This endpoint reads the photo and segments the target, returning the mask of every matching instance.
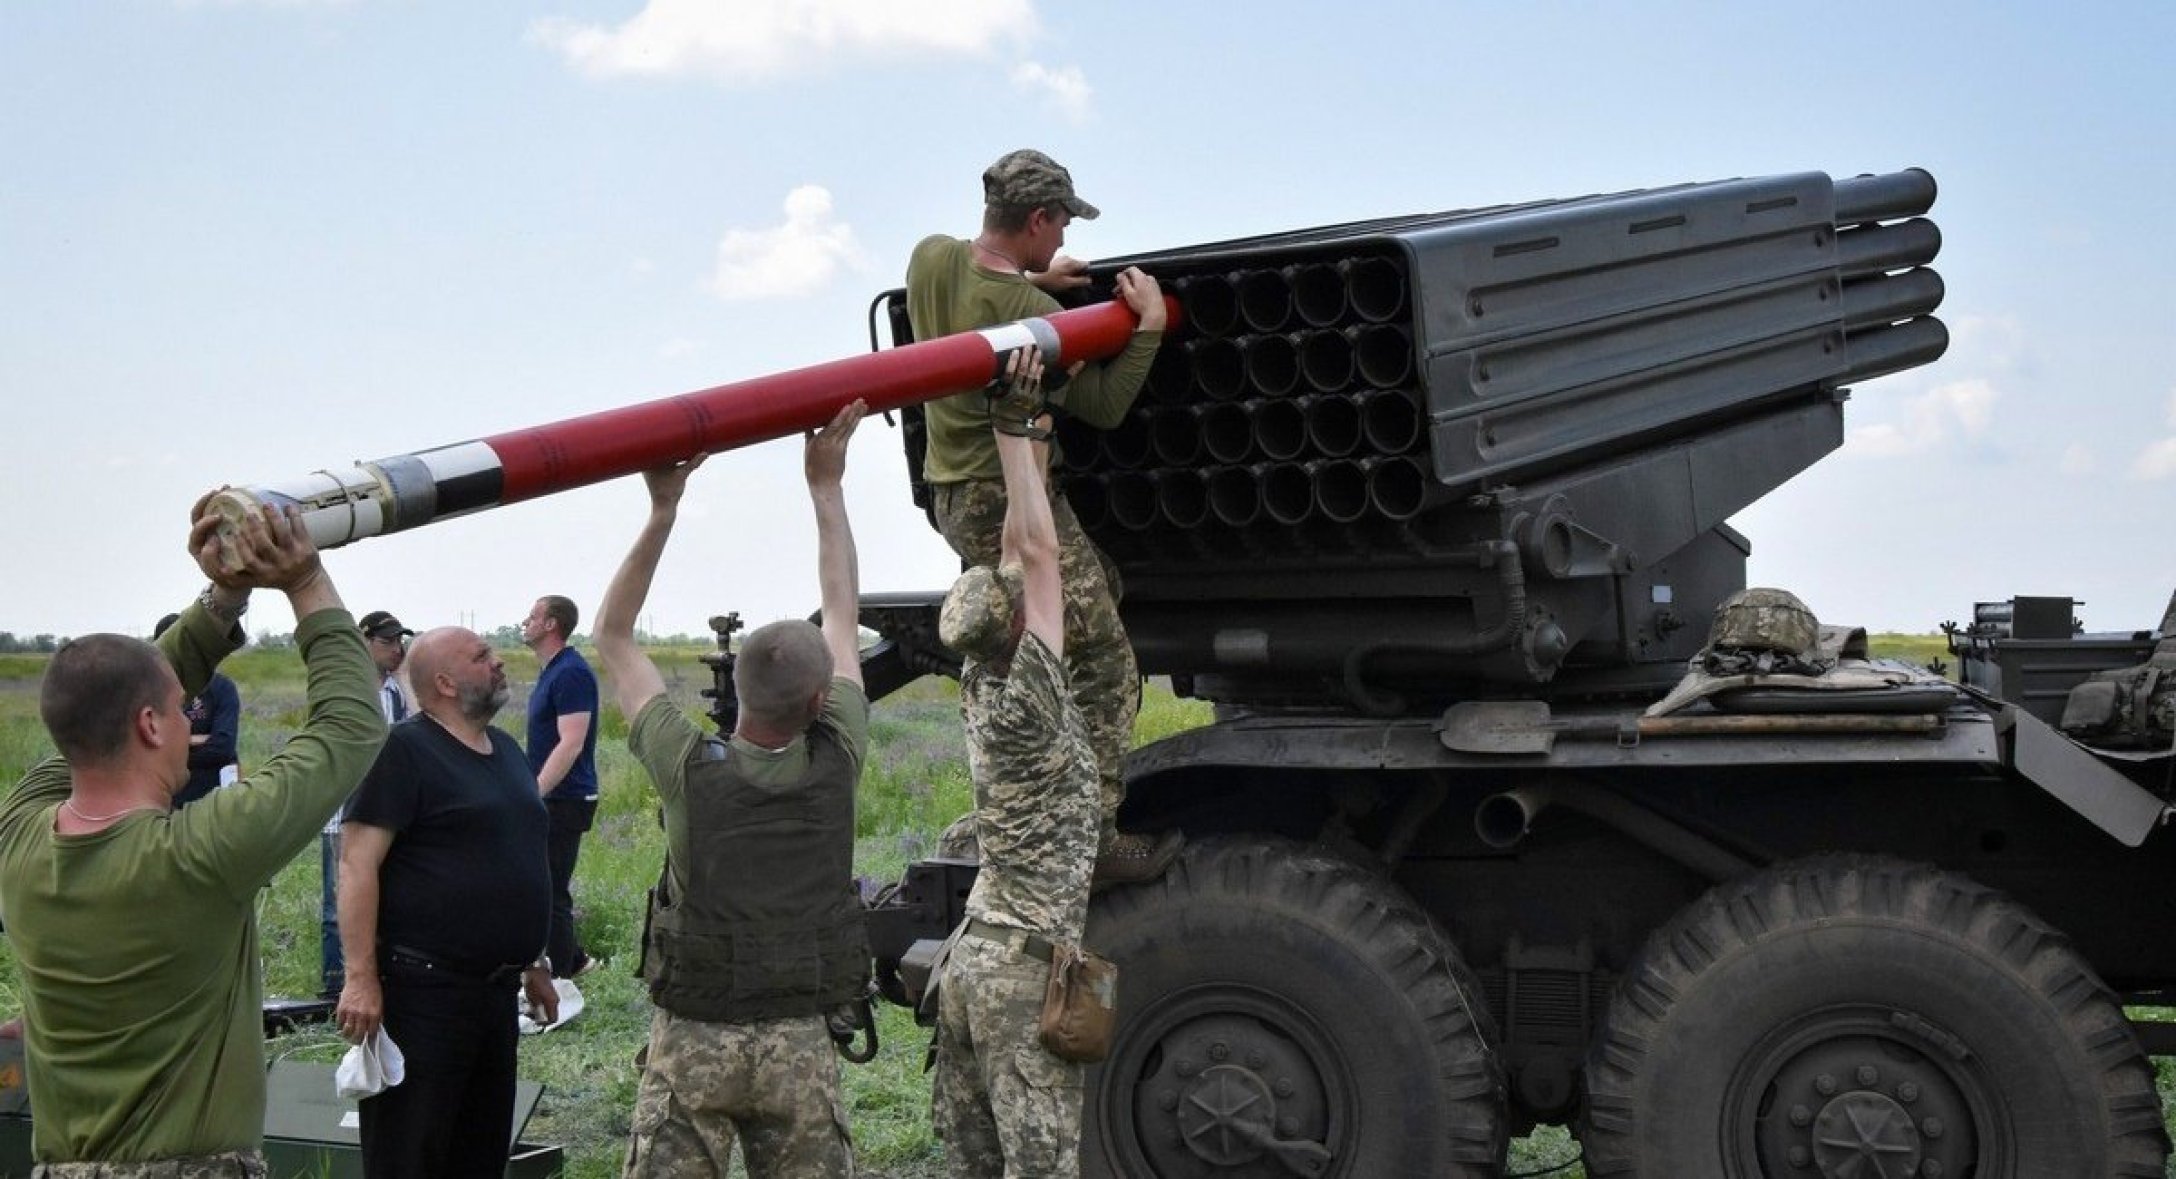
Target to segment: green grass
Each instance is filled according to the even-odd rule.
[[[527,1137],[564,1146],[572,1179],[603,1179],[618,1173],[636,1086],[635,1052],[646,1039],[650,1009],[644,988],[633,975],[646,896],[660,868],[662,852],[655,791],[625,748],[626,720],[608,707],[602,719],[599,748],[603,795],[597,827],[585,842],[576,888],[580,931],[585,945],[609,964],[582,980],[588,1009],[569,1026],[523,1040],[521,1074],[545,1085],[545,1096]],[[909,861],[932,850],[937,832],[971,805],[954,684],[926,679],[875,704],[869,759],[858,797],[856,871],[873,879],[892,880]],[[928,1079],[921,1069],[928,1036],[903,1010],[879,1007],[880,1055],[869,1065],[844,1067],[845,1087],[862,1174],[878,1179],[934,1179],[943,1174],[941,1151],[928,1130]],[[315,993],[318,973],[318,859],[314,843],[273,881],[264,901],[262,927],[268,992],[290,996]],[[301,716],[300,670],[291,651],[252,649],[228,661],[244,697],[243,760],[258,765],[292,733]],[[0,662],[0,786],[12,783],[29,763],[50,751],[36,714],[35,676],[43,669],[42,656],[7,656]],[[1209,721],[1209,705],[1175,698],[1156,682],[1145,695],[1136,738],[1149,741]],[[704,714],[710,674],[693,645],[655,651],[674,700],[692,715]],[[1509,1172],[1539,1172],[1577,1158],[1577,1143],[1560,1127],[1547,1127],[1512,1145]],[[268,1054],[334,1062],[344,1048],[336,1037],[318,1029],[280,1038],[268,1045]],[[1875,637],[1876,652],[1919,662],[1943,653],[1940,636],[1883,636]],[[18,1009],[16,968],[11,954],[0,946],[0,1014]],[[504,652],[516,683],[533,682],[534,668],[527,651]],[[2158,1060],[2164,1105],[2176,1109],[2176,1069]],[[1574,1161],[1550,1176],[1584,1179]],[[523,701],[516,698],[501,722],[518,720]]]

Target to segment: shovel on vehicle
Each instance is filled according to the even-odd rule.
[[[1627,716],[1553,718],[1548,703],[1541,701],[1462,702],[1447,709],[1440,724],[1440,740],[1447,749],[1470,753],[1548,753],[1558,738],[1613,738],[1621,745],[1633,745],[1646,738],[1707,735],[1764,736],[1819,734],[1928,734],[1940,731],[1943,719],[1935,715],[1853,714],[1703,714],[1659,717]]]

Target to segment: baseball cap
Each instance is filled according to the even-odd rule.
[[[416,632],[403,626],[397,618],[388,612],[380,610],[371,612],[363,616],[358,624],[359,630],[367,637],[380,638],[396,636],[413,636]]]
[[[994,206],[1061,206],[1078,219],[1092,220],[1100,216],[1097,207],[1079,198],[1074,189],[1070,172],[1043,153],[1029,148],[1006,153],[982,174],[986,204]]]

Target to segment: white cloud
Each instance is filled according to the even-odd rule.
[[[1030,0],[754,0],[650,0],[640,12],[616,27],[585,24],[559,16],[533,22],[528,39],[557,51],[579,72],[590,77],[648,76],[659,77],[702,76],[728,83],[755,83],[842,61],[918,56],[979,57],[991,55],[1001,43],[1024,40],[1038,28]]]
[[[2133,463],[2131,470],[2132,478],[2140,480],[2157,480],[2176,477],[2176,435],[2155,442],[2140,453]]]
[[[866,263],[851,227],[834,219],[831,193],[819,185],[803,185],[792,190],[784,200],[785,222],[772,228],[756,230],[730,229],[719,242],[715,269],[707,286],[720,298],[730,301],[806,296],[823,288],[844,267],[861,269]]]
[[[1849,446],[1853,452],[1863,457],[1895,457],[1923,453],[1944,446],[1960,436],[1968,438],[1984,434],[1992,420],[1992,408],[2000,395],[1987,380],[1977,378],[1944,384],[1908,399],[1902,407],[1902,420],[1878,423],[1850,431]]]
[[[1084,123],[1089,117],[1092,90],[1078,66],[1049,67],[1037,62],[1023,62],[1012,69],[1011,80],[1016,88],[1032,93],[1040,93],[1071,122]]]
[[[2066,447],[2059,459],[2059,468],[2062,473],[2068,475],[2084,475],[2092,473],[2097,467],[2096,457],[2092,449],[2084,443],[2073,443]]]

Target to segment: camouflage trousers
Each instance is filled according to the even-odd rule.
[[[247,1151],[138,1162],[70,1162],[37,1164],[31,1171],[32,1179],[263,1179],[268,1173],[266,1163],[258,1151]]]
[[[1085,534],[1067,500],[1053,489],[1051,504],[1060,547],[1064,605],[1065,663],[1097,763],[1102,818],[1100,839],[1105,846],[1116,832],[1116,815],[1126,793],[1120,767],[1131,745],[1141,690],[1140,672],[1117,609],[1123,589],[1116,568]],[[969,480],[935,486],[935,514],[941,534],[968,566],[999,564],[1006,499],[1002,481]]]
[[[737,1135],[750,1179],[848,1179],[855,1169],[833,1044],[821,1016],[725,1023],[685,1019],[661,1009],[654,1012],[649,1042],[638,1056],[641,1076],[632,1118],[631,1140],[624,1177],[726,1176]]]
[[[932,1107],[933,1131],[946,1143],[950,1175],[989,1179],[1076,1179],[1080,1174],[1079,1146],[1082,1128],[1083,1066],[1051,1056],[1037,1041],[1037,1026],[1051,966],[981,938],[962,936],[949,955],[939,987]]]

